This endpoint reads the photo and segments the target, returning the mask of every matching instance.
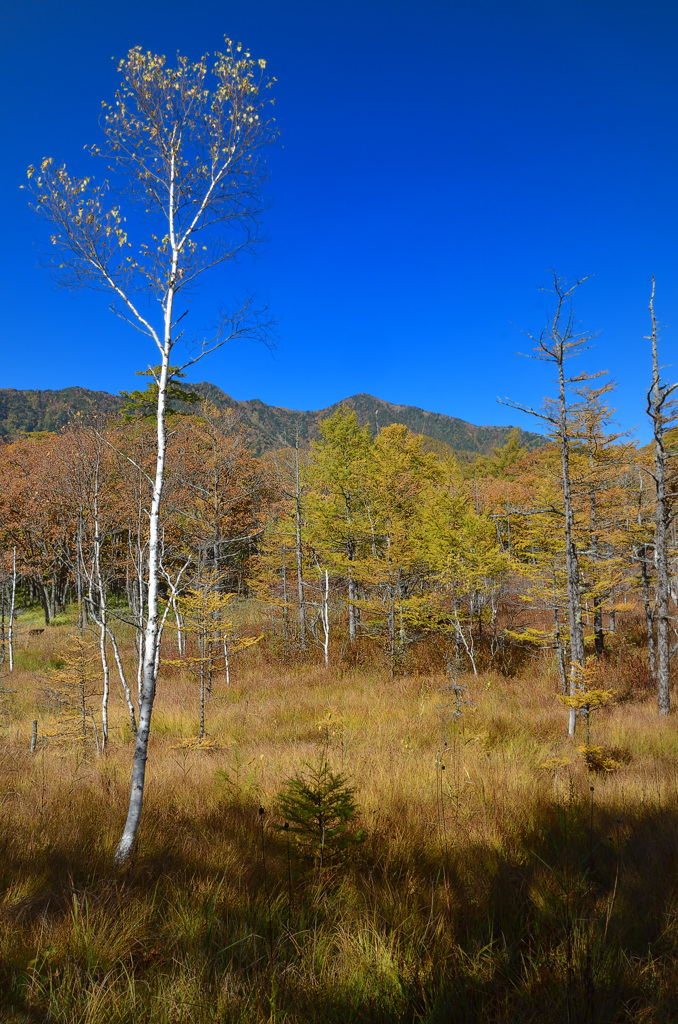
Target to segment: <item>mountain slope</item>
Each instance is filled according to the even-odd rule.
[[[0,435],[4,436],[35,431],[57,431],[75,418],[79,414],[87,419],[105,417],[115,414],[122,405],[122,400],[119,396],[100,391],[91,391],[77,386],[56,390],[30,390],[0,389]]]
[[[367,394],[352,396],[321,410],[301,411],[269,406],[257,399],[237,402],[214,385],[203,382],[192,386],[195,390],[218,406],[238,409],[251,429],[255,446],[261,450],[293,442],[298,428],[300,441],[307,443],[317,435],[319,422],[343,406],[354,410],[360,425],[370,424],[373,432],[395,423],[405,424],[413,433],[421,434],[460,452],[488,454],[495,446],[502,445],[513,427],[507,426],[478,426],[445,414],[430,412],[417,407],[393,404]],[[520,430],[520,441],[531,449],[544,443],[541,435]]]
[[[305,445],[317,435],[319,422],[344,405],[354,410],[361,426],[369,422],[373,432],[394,423],[402,423],[415,433],[421,434],[458,452],[485,454],[504,443],[511,427],[474,425],[458,418],[409,406],[393,404],[366,394],[355,395],[321,410],[303,411],[270,406],[257,399],[237,401],[213,384],[202,382],[189,386],[218,407],[235,409],[250,429],[254,449],[259,452],[293,442],[298,433],[300,442]],[[79,415],[84,421],[116,415],[122,404],[122,399],[117,395],[75,387],[58,390],[30,390],[0,389],[0,435],[6,437],[25,432],[58,430]],[[543,440],[539,435],[520,430],[521,442],[531,448],[542,445]]]

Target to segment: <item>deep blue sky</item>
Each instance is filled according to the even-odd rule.
[[[103,295],[58,291],[39,267],[34,243],[44,229],[26,207],[25,167],[46,155],[82,166],[84,144],[98,141],[98,112],[116,88],[115,61],[134,45],[169,54],[179,49],[192,58],[219,47],[224,34],[243,41],[279,80],[276,109],[282,144],[270,157],[268,243],[257,261],[206,280],[192,317],[195,328],[222,303],[248,288],[266,297],[279,323],[276,353],[252,345],[225,350],[207,359],[193,379],[209,379],[234,396],[297,408],[319,408],[358,391],[455,415],[477,423],[533,422],[496,404],[498,394],[537,404],[550,389],[547,370],[514,354],[527,346],[514,325],[539,332],[549,300],[537,290],[554,266],[564,276],[596,274],[581,292],[577,312],[587,328],[601,331],[587,364],[609,369],[618,381],[618,418],[628,427],[642,422],[649,361],[646,341],[650,276],[656,273],[665,363],[673,363],[678,316],[678,74],[678,6],[669,0],[642,5],[635,0],[419,0],[415,3],[396,0],[118,0],[114,3],[5,1],[0,29],[4,210],[0,276],[3,387],[56,388],[73,384],[114,391],[134,384],[133,372],[155,358],[140,336],[110,315]]]

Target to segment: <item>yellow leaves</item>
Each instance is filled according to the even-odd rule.
[[[578,665],[573,665],[572,670],[575,674],[576,690],[574,694],[566,695],[559,695],[558,699],[566,706],[577,710],[586,709],[592,711],[614,704],[618,696],[617,691],[610,689],[605,689],[594,686],[598,667],[597,660],[593,657],[588,657],[584,666]]]
[[[202,738],[196,737],[186,738],[178,743],[171,746],[171,749],[187,751],[192,750],[198,750],[210,752],[216,751],[221,749],[221,745],[214,739],[204,735]]]
[[[560,770],[569,767],[574,763],[572,759],[564,757],[553,756],[542,763],[538,768],[538,770],[548,772],[554,774]]]
[[[519,631],[505,630],[505,636],[520,643],[528,643],[543,647],[550,646],[554,643],[555,635],[555,630],[542,630],[530,627],[526,627]],[[526,597],[522,600],[528,600]]]
[[[343,716],[331,708],[327,708],[322,719],[316,723],[317,730],[321,733],[326,744],[329,744],[334,737],[343,738],[344,726]]]
[[[623,766],[624,761],[613,756],[613,752],[602,746],[591,746],[583,745],[578,748],[579,752],[583,757],[588,771],[597,774],[609,774],[618,770]]]
[[[579,710],[584,708],[590,711],[606,707],[615,703],[618,695],[616,690],[592,689],[583,689],[578,691],[573,695],[559,695],[558,699],[567,707]]]
[[[229,642],[229,649],[231,654],[240,652],[259,643],[263,640],[264,636],[265,635],[261,634],[254,637],[240,637],[234,640],[232,638]]]

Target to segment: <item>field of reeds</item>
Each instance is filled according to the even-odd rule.
[[[93,743],[63,739],[45,697],[45,679],[73,627],[66,617],[40,635],[21,639],[13,675],[3,669],[0,733],[0,1020],[14,1024],[146,1022],[154,1024],[392,1022],[550,1022],[671,1022],[678,1019],[678,735],[675,716],[659,721],[640,650],[622,642],[601,669],[602,682],[618,691],[618,704],[596,712],[590,725],[598,759],[584,756],[566,737],[566,710],[557,699],[560,680],[547,654],[528,658],[511,679],[492,671],[458,678],[466,688],[455,694],[433,656],[414,658],[405,677],[392,678],[376,657],[328,668],[260,644],[234,658],[229,689],[219,677],[207,708],[208,746],[194,749],[198,713],[196,681],[177,667],[161,668],[149,757],[144,813],[134,863],[122,873],[113,868],[113,854],[126,816],[132,751],[128,714],[117,694],[112,701],[112,727],[108,752],[98,758]],[[295,847],[277,801],[287,782],[323,760],[354,789],[356,841],[334,857]],[[31,722],[39,720],[37,750],[30,752]]]

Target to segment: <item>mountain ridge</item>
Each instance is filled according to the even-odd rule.
[[[297,410],[267,404],[259,399],[236,400],[211,382],[200,382],[187,386],[220,408],[229,408],[238,412],[250,431],[253,448],[257,453],[295,441],[296,436],[304,446],[318,436],[319,422],[343,406],[353,409],[361,426],[369,423],[374,432],[393,423],[402,423],[411,430],[464,455],[488,454],[492,448],[503,445],[513,426],[476,425],[459,418],[417,407],[388,402],[366,393],[350,396],[319,410]],[[86,419],[116,416],[124,401],[119,395],[74,386],[61,389],[0,389],[0,436],[9,439],[17,434],[60,430],[77,416]],[[540,435],[518,428],[520,441],[529,448],[540,447],[545,441]]]

